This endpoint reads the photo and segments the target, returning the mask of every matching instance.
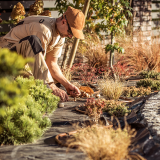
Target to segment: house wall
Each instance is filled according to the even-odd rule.
[[[152,0],[133,0],[133,41],[136,42],[141,41],[151,44],[152,30],[152,14],[151,16],[152,10]]]

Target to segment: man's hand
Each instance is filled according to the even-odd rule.
[[[74,97],[76,97],[80,95],[80,91],[77,87],[72,84],[69,84],[66,88],[68,94]]]
[[[61,101],[68,101],[68,97],[67,93],[63,90],[58,88],[54,83],[53,83],[49,84],[49,85],[52,90],[54,95],[59,96],[61,99]]]

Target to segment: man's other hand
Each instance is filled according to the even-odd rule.
[[[68,85],[68,87],[66,89],[68,94],[72,96],[72,97],[76,97],[80,95],[80,91],[77,87],[72,84]]]
[[[49,84],[49,85],[52,90],[54,95],[58,96],[62,99],[60,100],[64,102],[67,101],[68,101],[68,97],[67,93],[63,90],[58,88],[54,83],[53,83]]]

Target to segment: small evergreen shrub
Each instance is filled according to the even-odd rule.
[[[149,87],[146,88],[141,86],[141,87],[138,88],[134,86],[130,86],[132,87],[124,87],[124,91],[123,91],[122,95],[128,97],[136,97],[144,95],[148,95],[151,94],[151,88]]]
[[[105,103],[105,107],[103,109],[104,112],[107,112],[111,115],[113,115],[117,117],[122,117],[129,113],[131,111],[129,111],[127,106],[122,102],[120,101],[110,100],[106,100]]]
[[[157,80],[160,80],[160,73],[153,71],[143,71],[139,74],[144,78],[153,78]]]
[[[0,49],[0,77],[17,76],[19,72],[19,71],[23,69],[26,63],[33,61],[31,58],[27,58],[25,59],[20,55],[19,55],[15,52],[11,52],[7,49],[6,48],[4,49]]]
[[[28,59],[23,59],[21,56],[14,52],[11,52],[7,49],[0,49],[0,108],[0,144],[14,144],[29,143],[34,141],[42,135],[47,128],[51,126],[51,123],[48,117],[44,116],[44,113],[50,113],[55,110],[60,99],[54,95],[52,95],[51,90],[44,85],[42,80],[34,80],[33,76],[29,79],[18,77],[15,81],[15,78],[18,74],[20,70],[22,70],[27,62],[32,62]],[[3,110],[3,115],[2,113]]]
[[[50,89],[49,89],[44,85],[42,80],[34,80],[33,76],[30,79],[19,77],[13,82],[15,86],[19,86],[22,90],[26,90],[25,95],[21,96],[21,101],[14,101],[16,106],[15,108],[13,107],[6,107],[5,110],[5,114],[1,116],[0,117],[0,125],[3,129],[1,134],[0,137],[0,144],[14,144],[29,143],[34,141],[41,136],[47,128],[51,126],[51,123],[48,117],[43,117],[44,113],[50,113],[54,110],[55,110],[57,106],[60,99],[60,98],[54,95],[53,96]],[[6,100],[7,102],[10,100]]]
[[[39,104],[29,95],[24,97],[23,98],[23,102],[19,103],[16,108],[10,107],[5,109],[5,114],[2,116],[0,116],[0,124],[2,127],[2,132],[0,135],[0,144],[14,144],[29,143],[34,141],[41,136],[47,128],[51,126],[51,123],[49,118],[47,117],[43,117],[42,111],[41,113],[39,109],[40,108],[41,108],[40,104]]]
[[[57,106],[60,99],[59,97],[52,94],[52,90],[51,90],[45,85],[44,84],[42,80],[34,80],[34,78],[32,77],[28,78],[30,79],[19,77],[18,76],[16,80],[20,86],[21,85],[22,85],[28,88],[29,92],[29,96],[30,94],[34,99],[37,102],[42,106],[41,111],[41,112],[46,113],[44,112],[50,113],[55,110]]]
[[[150,79],[144,79],[139,81],[138,80],[137,85],[138,87],[142,86],[147,88],[148,87],[149,87],[153,90],[160,90],[160,82],[156,80]]]

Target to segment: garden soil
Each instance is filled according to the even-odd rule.
[[[15,146],[11,145],[5,145],[0,147],[0,160],[57,160],[81,160],[86,158],[85,153],[72,149],[67,150],[67,147],[62,147],[55,142],[55,136],[61,133],[70,132],[75,130],[75,127],[72,125],[79,122],[82,123],[89,119],[87,115],[79,113],[75,111],[75,106],[83,105],[86,100],[84,97],[74,103],[73,98],[70,98],[71,101],[64,103],[66,107],[62,108],[57,108],[56,110],[50,117],[52,123],[52,127],[48,129],[43,136],[43,137],[34,143],[30,144],[24,144]],[[141,98],[136,104],[132,103],[132,110],[131,114],[126,117],[128,123],[132,128],[136,129],[137,132],[136,136],[132,140],[131,153],[137,153],[147,160],[159,160],[160,154],[160,146],[152,137],[146,126],[141,123],[142,120],[140,116],[140,110],[147,98]],[[124,120],[120,118],[121,127],[124,128]],[[114,125],[117,125],[116,120],[113,120]],[[105,113],[104,116],[108,116]]]

